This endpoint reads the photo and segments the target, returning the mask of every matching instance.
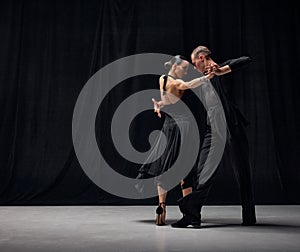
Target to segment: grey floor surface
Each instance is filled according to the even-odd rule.
[[[256,206],[257,218],[257,226],[247,227],[241,226],[241,211],[240,206],[204,206],[202,214],[202,229],[174,229],[170,225],[159,227],[154,224],[155,213],[155,206],[23,206],[16,207],[0,207],[0,252],[55,251],[67,252],[72,251],[82,251],[86,252],[95,251],[162,251],[274,251],[300,251],[300,206]],[[167,219],[169,224],[181,217],[177,206],[167,206]]]

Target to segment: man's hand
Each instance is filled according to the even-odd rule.
[[[215,73],[213,74],[219,76],[220,76],[228,73],[232,71],[231,70],[229,66],[227,65],[220,67],[220,66],[216,64],[212,64],[206,67],[206,71],[205,74]]]
[[[215,63],[213,63],[205,67],[205,71],[204,74],[207,75],[211,73],[213,73],[217,75],[217,73],[218,73],[220,72],[219,65]]]

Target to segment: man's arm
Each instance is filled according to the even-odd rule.
[[[247,66],[248,66],[248,64],[252,61],[250,57],[246,56],[241,56],[243,57],[240,57],[236,59],[231,59],[225,62],[225,64],[229,66],[232,72],[233,71],[239,70],[241,69]]]

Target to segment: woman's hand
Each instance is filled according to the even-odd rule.
[[[215,73],[214,72],[209,72],[211,73],[207,73],[205,76],[206,79],[209,80],[214,77]]]
[[[163,107],[163,102],[161,101],[157,102],[159,101],[157,101],[153,98],[152,97],[152,101],[154,105],[154,112],[158,114],[158,117],[162,118],[161,117],[160,109]]]

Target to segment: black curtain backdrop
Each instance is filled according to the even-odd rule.
[[[248,54],[254,60],[245,71],[234,73],[227,88],[231,97],[251,122],[248,132],[253,172],[255,200],[257,204],[300,204],[300,199],[298,191],[300,180],[299,159],[300,155],[299,130],[300,118],[299,94],[300,64],[299,8],[290,1],[267,3],[260,0],[213,1],[205,0],[190,1],[176,0],[117,0],[72,0],[67,1],[13,0],[0,2],[0,123],[0,205],[148,204],[156,203],[156,198],[141,200],[131,200],[111,195],[97,186],[86,176],[77,159],[72,142],[72,117],[75,104],[81,90],[92,75],[109,63],[126,56],[139,53],[181,54],[188,57],[193,49],[200,44],[206,45],[212,50],[214,59],[218,62]],[[157,88],[157,76],[141,76],[120,83],[103,101],[97,115],[96,128],[102,131],[99,147],[110,164],[121,173],[127,171],[128,176],[135,177],[138,166],[124,159],[115,152],[111,139],[109,122],[116,107],[129,95],[144,89]],[[239,204],[239,196],[236,182],[229,163],[224,161],[209,196],[207,204]],[[162,121],[150,110],[136,117],[130,133],[134,146],[140,151],[147,150],[146,140],[153,129],[159,129]],[[181,194],[178,187],[170,192],[168,203],[175,203]]]

